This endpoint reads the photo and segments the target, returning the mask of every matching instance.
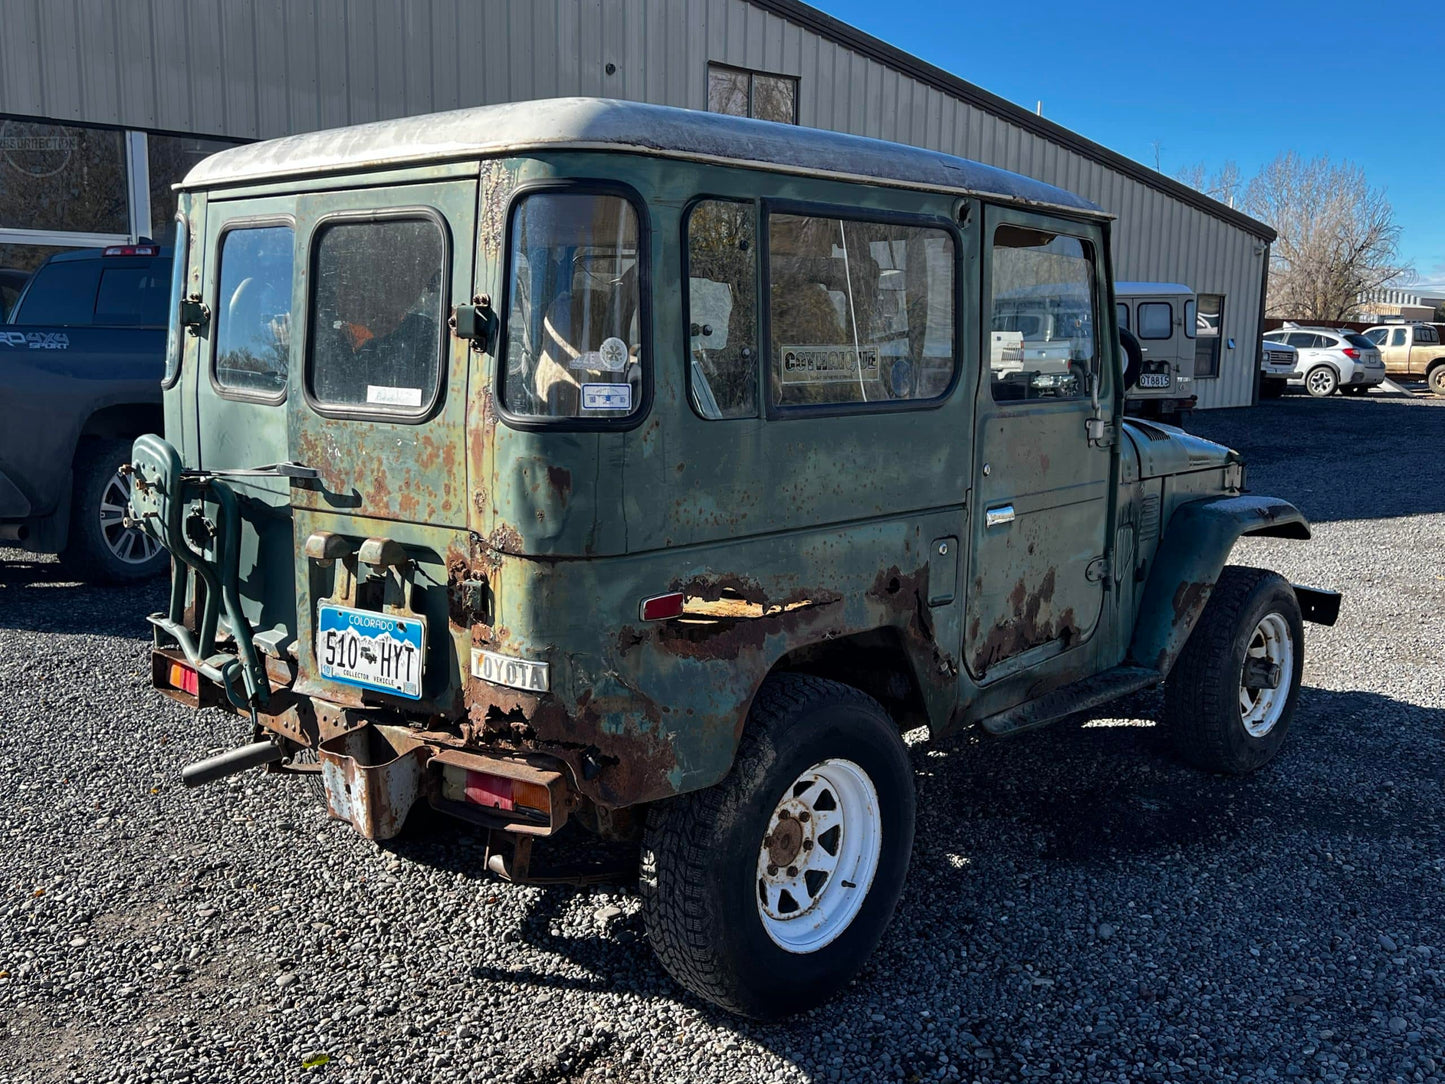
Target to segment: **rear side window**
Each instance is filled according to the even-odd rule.
[[[992,289],[989,363],[992,395],[996,402],[1032,399],[1064,400],[1090,398],[1098,372],[1093,328],[1094,286],[1092,246],[1081,239],[1013,225],[1000,225],[994,234],[991,263]]]
[[[935,227],[773,213],[768,220],[771,397],[776,405],[786,407],[834,404],[882,404],[933,399],[947,391],[955,372],[954,295],[955,247],[951,233]]]
[[[318,228],[312,256],[313,270],[309,388],[317,403],[326,406],[418,415],[429,409],[439,393],[447,284],[448,243],[442,225],[432,217],[422,216],[335,222]]]
[[[95,322],[102,325],[158,327],[166,322],[167,297],[170,289],[170,261],[157,259],[145,264],[128,263],[122,266],[103,266],[95,306]]]
[[[1173,328],[1172,307],[1168,302],[1145,302],[1138,305],[1139,338],[1149,340],[1166,340],[1172,337]]]
[[[1291,333],[1287,339],[1288,344],[1298,349],[1315,349],[1320,338],[1316,335],[1305,333]]]
[[[1184,329],[1186,337],[1191,339],[1195,337],[1198,317],[1197,312],[1197,302],[1191,298],[1184,303]]]
[[[88,326],[92,324],[101,267],[98,259],[48,263],[38,270],[12,321],[18,324],[77,326]]]
[[[1409,333],[1407,328],[1402,327],[1393,329],[1392,333],[1391,346],[1398,347],[1407,345],[1409,338]]]
[[[216,314],[214,379],[221,388],[248,395],[278,399],[285,391],[289,368],[294,257],[293,229],[287,224],[228,229],[222,236]]]
[[[575,192],[543,192],[525,196],[514,206],[510,227],[507,290],[509,308],[500,376],[502,404],[510,414],[525,419],[594,422],[625,419],[641,409],[643,398],[643,328],[640,233],[637,213],[630,202],[619,195]]]
[[[1116,307],[1117,311],[1117,321],[1120,328],[1126,330],[1130,330],[1130,316],[1128,304],[1122,303],[1118,303]]]
[[[755,210],[751,204],[709,199],[694,205],[687,222],[687,310],[690,363],[690,385],[694,407],[704,418],[717,419],[757,416],[757,292]]]

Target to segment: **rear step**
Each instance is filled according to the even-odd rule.
[[[1057,721],[1070,715],[1090,709],[1123,696],[1158,684],[1165,679],[1162,673],[1151,668],[1121,666],[1064,686],[1037,699],[986,718],[980,722],[986,731],[997,736],[1009,735]]]

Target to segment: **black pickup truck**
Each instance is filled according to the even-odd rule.
[[[32,275],[0,330],[0,544],[15,544],[35,552],[58,553],[70,576],[95,582],[129,582],[163,571],[167,556],[144,533],[125,526],[130,480],[119,468],[128,462],[132,439],[162,426],[161,390],[172,267],[171,248],[138,243],[55,254]]]

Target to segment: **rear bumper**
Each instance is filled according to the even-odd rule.
[[[258,738],[276,741],[291,754],[268,770],[289,774],[321,774],[330,813],[370,840],[397,836],[413,806],[422,801],[438,811],[492,831],[528,837],[555,835],[586,799],[579,793],[568,765],[559,759],[527,750],[477,745],[450,731],[424,730],[402,724],[400,717],[381,709],[351,709],[296,695],[274,682],[269,704],[254,715]],[[176,649],[158,648],[152,650],[152,684],[163,694],[193,708],[227,704],[226,693]],[[317,763],[296,763],[295,755],[308,748],[316,751]]]

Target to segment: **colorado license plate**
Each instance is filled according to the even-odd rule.
[[[1168,374],[1152,373],[1145,373],[1140,375],[1139,380],[1139,386],[1145,388],[1167,388],[1170,384],[1170,377]]]
[[[316,650],[321,676],[363,688],[378,690],[413,699],[420,699],[425,635],[425,620],[417,617],[403,617],[323,603],[318,610]]]

